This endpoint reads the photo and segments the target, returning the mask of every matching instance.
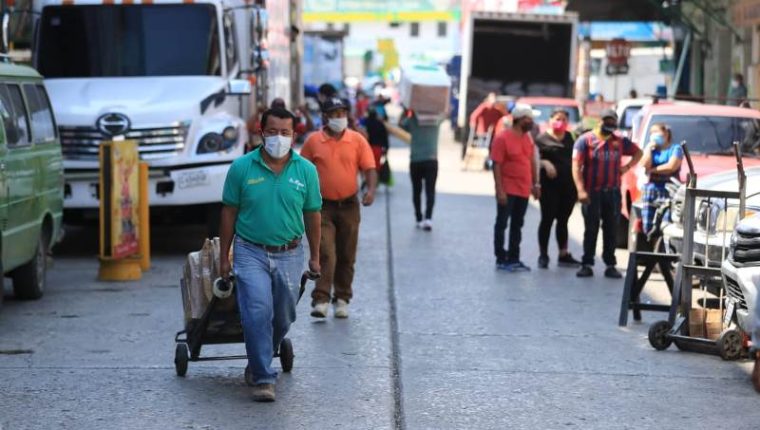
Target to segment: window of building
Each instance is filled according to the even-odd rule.
[[[349,23],[345,23],[343,27],[343,31],[347,34],[351,33],[350,32],[350,25]]]
[[[437,30],[438,36],[442,38],[447,36],[447,22],[443,21],[444,22],[438,22]]]
[[[389,24],[390,28],[398,28],[400,27],[400,23],[398,22],[390,22]]]
[[[411,37],[419,37],[420,29],[420,24],[416,22],[412,22],[410,25],[410,33]]]

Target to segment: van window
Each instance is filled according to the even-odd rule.
[[[27,100],[31,118],[31,123],[32,137],[35,142],[47,142],[55,139],[56,135],[55,126],[52,113],[44,88],[40,85],[24,85],[23,89]]]
[[[26,110],[19,85],[3,84],[0,87],[0,113],[2,119],[8,146],[12,147],[26,145],[30,144],[29,133],[29,124]]]

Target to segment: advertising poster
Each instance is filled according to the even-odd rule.
[[[123,258],[138,253],[138,232],[139,174],[138,170],[139,156],[136,141],[111,141],[111,154],[112,164],[110,198],[111,196],[111,257],[117,259]]]

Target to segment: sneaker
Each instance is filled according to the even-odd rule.
[[[585,278],[594,276],[593,275],[593,271],[591,267],[591,266],[586,265],[582,265],[581,269],[576,273],[576,276],[580,278]]]
[[[528,272],[531,270],[530,267],[519,261],[514,261],[512,262],[505,262],[497,264],[497,269],[506,271],[511,273],[522,272]]]
[[[317,318],[326,318],[328,313],[329,304],[326,302],[322,303],[318,303],[312,306],[311,316]]]
[[[433,220],[427,219],[423,221],[422,222],[422,229],[425,231],[432,231],[432,226],[433,228],[432,221]]]
[[[544,255],[543,255],[538,258],[538,267],[541,269],[547,269],[548,267],[549,261],[549,257]]]
[[[558,264],[559,266],[568,267],[576,267],[581,266],[582,263],[574,258],[571,253],[569,253],[564,255],[560,255],[558,258]]]
[[[617,270],[615,266],[608,266],[606,270],[605,271],[604,276],[611,279],[622,279],[623,275]]]
[[[349,314],[348,309],[348,303],[342,299],[338,299],[334,305],[334,317],[342,319],[348,318]]]
[[[274,384],[256,384],[252,390],[252,397],[255,402],[275,402],[275,388]]]
[[[419,229],[425,229],[425,222],[423,221],[418,221],[416,225],[416,228]]]

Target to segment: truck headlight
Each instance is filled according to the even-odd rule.
[[[226,127],[221,134],[217,133],[207,133],[200,139],[197,150],[197,154],[204,154],[225,151],[233,147],[237,143],[239,134],[237,129],[234,127]]]

